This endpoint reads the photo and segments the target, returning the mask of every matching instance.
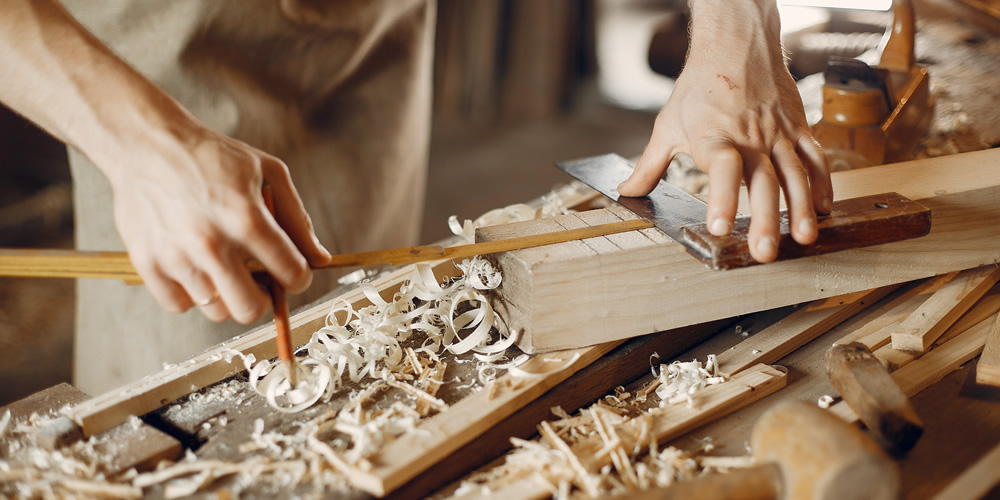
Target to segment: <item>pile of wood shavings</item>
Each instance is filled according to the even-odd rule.
[[[266,430],[263,420],[257,419],[248,440],[239,446],[237,458],[215,459],[200,457],[189,451],[178,463],[164,462],[154,471],[140,474],[133,469],[108,475],[101,468],[110,461],[105,434],[50,453],[34,444],[33,433],[56,416],[36,417],[30,422],[11,425],[9,419],[0,421],[0,437],[4,437],[5,454],[0,457],[0,497],[82,497],[135,498],[153,492],[166,498],[179,498],[220,486],[232,493],[276,494],[347,491],[350,471],[372,467],[368,460],[383,444],[407,432],[414,432],[421,418],[445,410],[448,405],[438,394],[442,388],[453,397],[489,386],[501,372],[528,360],[513,347],[516,337],[490,309],[486,294],[501,284],[501,276],[486,260],[474,259],[458,264],[464,275],[439,284],[428,266],[415,267],[412,277],[390,301],[383,298],[369,285],[361,284],[372,305],[355,310],[347,303],[335,304],[324,326],[301,351],[306,352],[314,393],[289,396],[287,382],[280,379],[263,388],[264,380],[282,365],[232,351],[229,356],[242,356],[255,391],[262,392],[272,406],[299,412],[318,402],[329,403],[336,396],[339,402],[312,408],[313,417],[280,432]],[[169,416],[190,405],[221,404],[231,412],[252,403],[244,382],[234,379],[197,392],[163,411]],[[479,226],[563,213],[554,195],[539,209],[514,206],[465,224],[461,231],[471,234]],[[478,378],[445,378],[449,364],[476,363]],[[201,430],[228,424],[224,414],[201,423]],[[319,383],[325,370],[329,376],[323,387]],[[140,425],[138,418],[127,425]],[[14,431],[17,439],[6,439]]]
[[[0,419],[0,479],[0,498],[69,498],[76,497],[137,498],[141,496],[141,491],[128,483],[138,475],[134,470],[119,472],[108,470],[107,466],[120,450],[116,447],[118,434],[113,430],[99,437],[93,437],[55,451],[50,451],[38,446],[35,441],[35,432],[59,416],[55,413],[41,415],[34,413],[26,418],[12,419],[9,410]],[[134,417],[120,427],[135,429],[140,425],[139,419]]]
[[[710,356],[705,363],[694,361],[659,365],[659,373],[653,368],[653,380],[632,394],[620,386],[594,404],[571,416],[559,407],[550,409],[557,419],[539,424],[539,437],[533,440],[511,439],[515,449],[508,454],[504,464],[487,471],[474,473],[454,492],[455,497],[468,498],[495,493],[520,482],[531,479],[541,482],[555,499],[566,499],[581,493],[588,496],[618,495],[641,489],[664,487],[679,481],[689,480],[711,471],[752,465],[750,457],[723,457],[701,456],[714,448],[710,439],[704,440],[702,448],[693,452],[686,452],[673,447],[661,449],[649,430],[652,421],[670,411],[672,405],[682,403],[692,404],[691,395],[706,386],[726,382],[716,372],[715,356]],[[595,472],[588,470],[587,463],[600,456],[610,456],[608,463]],[[594,448],[586,446],[585,442],[593,442],[597,436],[603,447],[590,455],[578,452]],[[625,449],[623,442],[637,443],[633,449]]]

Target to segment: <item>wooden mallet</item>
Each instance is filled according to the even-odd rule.
[[[923,433],[923,424],[912,404],[881,362],[864,344],[854,342],[849,344],[832,346],[827,352],[825,358],[827,374],[831,383],[878,441],[895,456],[903,456],[911,450]]]
[[[769,499],[889,500],[899,498],[900,477],[897,466],[871,437],[858,428],[847,424],[834,415],[813,405],[800,402],[785,402],[777,405],[761,416],[754,428],[751,439],[752,453],[757,464],[748,468],[703,476],[694,480],[681,482],[666,488],[632,492],[619,498],[644,499],[674,499],[683,500],[703,498],[734,500]]]

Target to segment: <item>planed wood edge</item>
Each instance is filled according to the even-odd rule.
[[[352,484],[377,496],[383,496],[404,484],[522,407],[621,344],[621,341],[534,358],[520,367],[527,372],[545,374],[516,385],[518,381],[508,373],[493,382],[499,385],[494,398],[490,399],[490,390],[484,389],[466,397],[443,412],[420,422],[417,429],[388,444],[370,459],[372,466],[371,470],[353,469],[348,478]]]
[[[990,265],[963,271],[942,287],[929,298],[891,334],[892,349],[906,351],[925,352],[950,326],[1000,280],[1000,266]]]
[[[987,338],[983,353],[977,366],[976,377],[976,383],[997,387],[1000,387],[1000,315],[998,315]]]
[[[1000,483],[1000,443],[963,472],[936,495],[932,499],[937,500],[950,500],[958,498],[983,498]]]
[[[893,379],[897,382],[907,397],[912,397],[941,379],[981,353],[988,333],[992,327],[992,322],[983,321],[913,361],[892,374]],[[841,401],[831,406],[829,410],[849,423],[857,423],[859,418],[845,401]]]
[[[880,313],[861,327],[851,332],[835,342],[837,344],[848,344],[854,342],[860,342],[873,351],[889,343],[892,331],[907,317],[913,313],[927,298],[955,276],[959,272],[954,272],[929,278],[909,288],[903,293],[878,309]]]
[[[803,307],[717,356],[719,370],[729,377],[757,363],[770,364],[775,363],[803,345],[820,336],[870,305],[875,303],[898,288],[898,284],[858,293],[854,293],[831,299],[821,299]]]
[[[967,312],[935,342],[935,346],[942,344],[992,316],[996,315],[1000,308],[1000,292],[995,286],[994,291],[988,294]],[[885,365],[890,372],[895,371],[909,363],[918,357],[918,353],[910,351],[901,351],[893,349],[890,345],[886,345],[874,352],[875,356]]]

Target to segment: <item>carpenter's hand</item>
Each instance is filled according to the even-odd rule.
[[[832,188],[824,154],[808,129],[801,101],[793,80],[784,65],[779,47],[749,43],[727,48],[725,41],[692,40],[692,51],[667,103],[656,119],[651,138],[632,175],[618,189],[623,196],[642,196],[648,194],[663,175],[675,153],[691,154],[697,166],[709,174],[710,190],[706,220],[711,234],[726,235],[731,231],[736,213],[741,179],[746,183],[749,194],[751,221],[749,244],[751,255],[762,263],[776,259],[779,228],[779,186],[783,190],[790,217],[791,235],[800,244],[812,244],[817,236],[816,213],[828,213],[832,207]],[[698,21],[695,17],[694,36],[698,35]]]
[[[279,160],[247,145],[198,126],[184,128],[184,136],[177,140],[171,134],[164,134],[154,147],[137,147],[127,155],[128,167],[113,169],[118,173],[110,178],[113,186],[115,219],[132,261],[151,293],[162,306],[173,312],[182,312],[197,304],[210,320],[221,321],[231,317],[242,323],[249,323],[261,316],[269,306],[269,297],[254,281],[247,267],[248,260],[258,260],[290,292],[301,292],[309,286],[312,277],[309,265],[323,265],[331,256],[316,239],[310,220],[293,185],[286,165]],[[276,217],[270,215],[261,195],[264,182],[270,185],[273,194]]]

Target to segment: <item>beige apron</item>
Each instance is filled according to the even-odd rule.
[[[422,209],[429,133],[431,67],[434,8],[433,0],[62,0],[73,15],[128,63],[179,101],[207,125],[285,160],[322,241],[334,254],[416,244]],[[77,325],[74,361],[74,384],[90,394],[100,394],[183,359],[248,329],[234,322],[212,324],[195,309],[179,316],[164,312],[143,287],[130,287],[114,281],[80,280],[78,287]],[[82,250],[123,249],[113,222],[110,187],[105,179],[82,154],[69,151],[74,179],[77,247]],[[335,285],[335,273],[318,272],[308,293],[291,299],[293,307],[314,299]]]

